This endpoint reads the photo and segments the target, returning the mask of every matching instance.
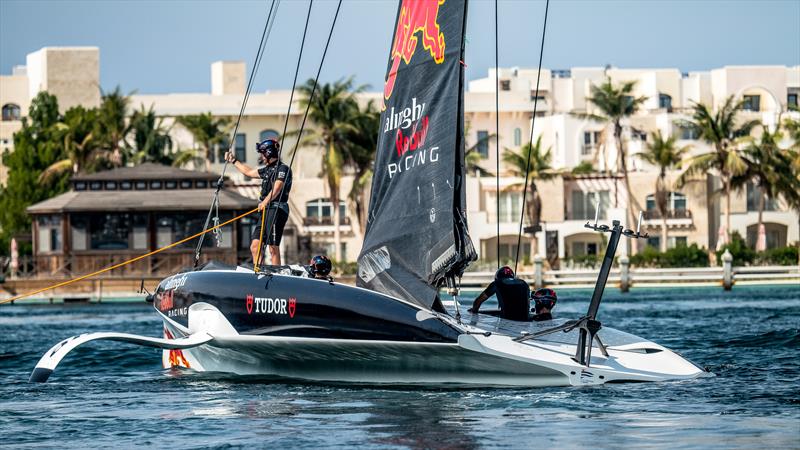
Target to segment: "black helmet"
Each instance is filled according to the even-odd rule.
[[[328,276],[332,269],[332,264],[329,258],[325,256],[321,255],[317,255],[312,258],[310,262],[310,268],[312,275],[317,276]]]
[[[557,301],[557,296],[556,292],[552,289],[548,288],[542,288],[535,291],[531,296],[535,303],[535,307],[537,311],[544,307],[552,310],[555,305]]]
[[[514,278],[514,271],[508,266],[503,266],[497,270],[495,276],[495,280],[505,279],[509,279]]]
[[[278,157],[280,149],[280,143],[274,139],[270,138],[256,144],[256,148],[257,152],[262,154],[269,159]]]

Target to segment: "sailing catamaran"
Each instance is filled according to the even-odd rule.
[[[609,234],[608,246],[587,314],[577,320],[511,321],[491,314],[460,312],[457,283],[467,266],[477,257],[469,235],[465,210],[464,115],[464,32],[466,21],[466,2],[451,0],[401,0],[387,71],[368,222],[355,287],[328,280],[314,279],[287,268],[270,267],[260,270],[211,263],[164,279],[149,299],[163,321],[163,339],[120,333],[93,333],[72,337],[57,344],[42,357],[31,375],[31,381],[46,381],[61,360],[75,347],[97,339],[121,341],[163,349],[163,367],[182,367],[199,371],[268,376],[323,382],[505,386],[545,386],[590,385],[624,381],[653,381],[691,379],[705,374],[703,370],[667,348],[641,338],[602,326],[596,316],[620,238],[642,238],[639,232],[624,228],[615,220],[611,226],[586,223],[592,230]],[[454,298],[450,309],[442,301],[442,287]]]

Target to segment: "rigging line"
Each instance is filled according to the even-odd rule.
[[[213,227],[205,229],[200,232],[155,250],[150,252],[88,274],[84,275],[40,289],[35,290],[24,294],[17,295],[7,299],[0,300],[0,304],[9,303],[24,298],[81,281],[132,263],[167,250],[228,225],[258,211],[257,208],[241,214],[233,218]]]
[[[240,110],[232,136],[229,142],[228,150],[230,150],[235,142],[235,138],[251,92],[255,76],[258,71],[265,47],[271,32],[277,12],[276,3],[279,7],[280,0],[272,0],[256,54]],[[204,224],[204,229],[208,228],[213,212],[219,201],[219,194],[224,182],[224,177],[229,163],[226,161],[216,185],[216,188],[208,214]],[[196,246],[194,266],[196,267],[199,262],[201,252],[205,237],[204,233]]]
[[[337,6],[327,39],[314,81],[313,87],[309,97],[298,134],[297,140],[296,140],[292,151],[292,155],[289,164],[290,170],[297,154],[298,148],[310,109],[312,101],[316,92],[318,82],[324,63],[335,26],[340,10],[342,4],[342,0],[338,0]],[[279,198],[283,196],[284,190],[287,188],[285,182],[280,191]],[[267,226],[271,229],[276,221],[274,220]]]
[[[280,162],[280,158],[290,115],[301,62],[306,39],[310,16],[312,10],[313,0],[309,1],[307,14],[298,57],[287,111],[282,134],[280,136],[280,142],[278,150],[278,165]],[[269,208],[267,204],[262,215],[262,226],[260,229],[259,244],[256,261],[254,261],[254,271],[258,272],[259,265],[261,260],[263,249],[263,243],[264,229],[263,222]],[[274,186],[277,178],[278,170],[276,170],[272,173],[270,186]],[[277,219],[277,211],[276,209],[273,221]],[[281,196],[283,195],[282,189]],[[274,200],[273,198],[270,203]]]
[[[516,274],[519,259],[519,255],[521,244],[522,224],[523,225],[525,210],[530,167],[530,158],[532,151],[532,146],[535,121],[538,103],[540,80],[543,54],[546,32],[547,20],[550,0],[546,0],[546,5],[545,9],[539,60],[537,76],[533,115],[531,122],[531,127],[529,144],[526,167],[525,179],[520,217],[516,252],[514,270]],[[531,250],[538,251],[536,248]]]
[[[496,116],[496,192],[497,199],[496,212],[496,216],[497,262],[497,267],[499,270],[501,264],[500,259],[500,185],[499,181],[500,173],[500,152],[499,129],[499,47],[498,38],[499,34],[498,25],[498,0],[495,0],[494,4],[495,20],[495,70],[496,86],[495,90]]]

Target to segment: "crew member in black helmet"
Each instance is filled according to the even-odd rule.
[[[534,303],[534,310],[535,314],[532,319],[535,321],[544,321],[553,319],[552,313],[557,301],[557,294],[553,289],[547,288],[542,288],[535,291],[531,296]]]
[[[332,264],[329,258],[323,255],[317,255],[312,258],[309,265],[309,270],[311,274],[314,278],[321,279],[329,279],[329,275],[332,269]]]
[[[477,313],[482,303],[493,295],[496,294],[500,309],[500,316],[507,319],[521,321],[529,320],[530,300],[530,290],[528,284],[523,280],[516,278],[513,270],[507,266],[503,266],[495,273],[495,278],[479,296],[474,300],[473,305],[468,312]]]
[[[267,243],[270,254],[270,261],[272,265],[281,265],[280,244],[285,225],[289,215],[288,197],[292,186],[292,173],[290,168],[280,161],[280,145],[277,140],[270,138],[256,144],[256,150],[259,154],[259,163],[264,165],[257,169],[237,160],[232,150],[225,154],[226,161],[233,164],[236,169],[246,176],[261,179],[261,190],[258,208],[265,214],[264,221],[265,226],[263,239]],[[255,264],[258,253],[261,234],[261,218],[259,218],[259,224],[254,230],[251,236],[251,252]]]

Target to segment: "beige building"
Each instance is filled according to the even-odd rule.
[[[543,70],[537,95],[535,69],[503,68],[499,72],[500,122],[499,137],[501,149],[516,149],[530,140],[532,125],[534,138],[541,136],[544,147],[551,149],[553,166],[565,172],[586,161],[600,171],[616,172],[617,151],[612,142],[604,142],[605,126],[582,118],[575,113],[593,113],[588,98],[591,87],[609,77],[615,82],[637,81],[635,95],[647,97],[642,110],[625,125],[624,135],[630,154],[628,165],[636,204],[646,212],[644,226],[653,236],[646,245],[659,245],[661,220],[654,206],[655,170],[635,156],[645,148],[648,133],[656,130],[679,137],[678,145],[690,145],[694,155],[711,149],[680,125],[695,101],[718,106],[730,95],[745,100],[746,118],[756,118],[773,127],[781,113],[785,118],[789,105],[797,105],[800,92],[800,66],[731,66],[704,72],[681,73],[678,69],[573,68],[569,70]],[[620,177],[595,175],[578,177],[568,176],[537,184],[543,197],[542,231],[538,233],[538,248],[531,248],[530,236],[524,237],[521,253],[529,258],[537,252],[552,261],[600,252],[603,243],[595,233],[586,233],[583,225],[594,218],[597,203],[600,207],[599,218],[625,220],[628,198]],[[91,106],[99,103],[99,51],[95,48],[45,48],[29,55],[26,67],[15,68],[13,75],[0,77],[0,102],[3,106],[3,121],[0,136],[5,149],[13,145],[12,136],[26,112],[31,97],[44,88],[57,95],[62,108],[77,104]],[[332,208],[327,185],[321,178],[321,149],[310,146],[299,148],[293,165],[294,185],[291,197],[291,214],[284,245],[288,254],[305,255],[312,251],[334,255]],[[501,163],[499,193],[494,178],[471,174],[467,181],[470,232],[483,260],[494,261],[499,247],[501,258],[514,257],[521,209],[521,179],[512,178]],[[174,122],[174,116],[210,112],[216,117],[237,117],[247,81],[247,69],[242,62],[219,61],[210,65],[211,92],[187,94],[133,95],[132,107],[152,107],[165,118],[177,148],[198,148],[190,133]],[[669,246],[687,242],[713,249],[722,217],[719,200],[710,195],[719,182],[710,175],[671,193],[667,222],[670,232]],[[233,146],[239,159],[254,165],[256,141],[283,133],[290,93],[286,90],[253,91]],[[468,147],[495,132],[495,73],[492,68],[486,78],[470,81],[465,99]],[[778,200],[768,202],[765,218],[769,247],[800,241],[797,215]],[[346,199],[353,177],[345,176],[342,182],[342,252],[346,260],[355,261],[364,235]],[[757,195],[751,188],[737,194],[733,203],[732,228],[753,242],[755,238]],[[477,146],[484,168],[494,174],[497,153],[494,138]],[[257,197],[258,185],[229,168],[226,173],[242,194]],[[288,131],[299,129],[303,113],[296,99],[289,113]],[[210,159],[212,170],[220,173],[222,147]],[[283,143],[288,156],[296,143],[291,137]],[[380,99],[380,92],[362,94],[362,100]],[[497,237],[498,215],[500,223],[500,246]],[[534,100],[538,100],[534,122]],[[673,181],[678,172],[669,175]]]

